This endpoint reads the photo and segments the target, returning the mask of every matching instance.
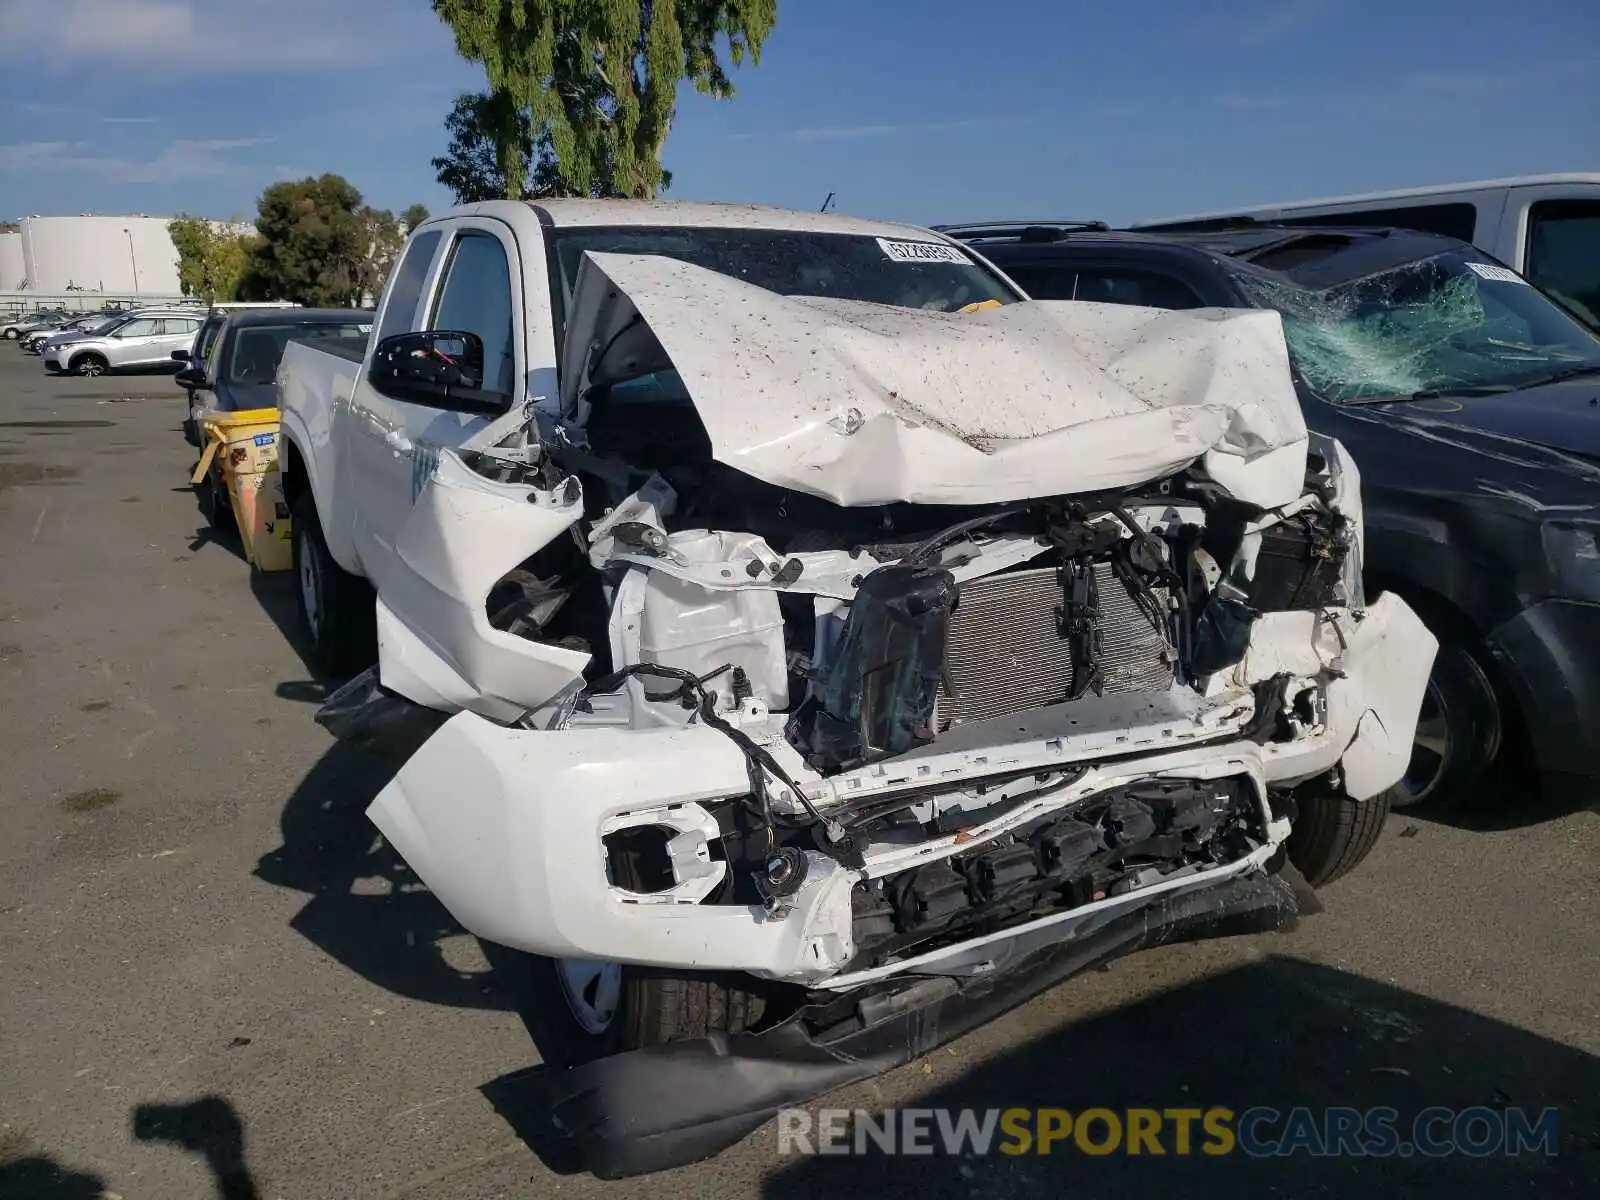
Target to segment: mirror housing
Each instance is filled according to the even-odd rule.
[[[184,350],[173,350],[170,355],[172,360],[180,363],[189,364],[192,358],[191,352]]]
[[[367,380],[378,393],[396,400],[442,409],[493,416],[506,412],[511,396],[483,388],[484,354],[481,337],[466,331],[426,331],[394,335],[379,342],[373,353]]]
[[[209,385],[203,372],[192,368],[187,368],[177,372],[174,378],[177,383],[184,387],[196,390],[209,390]]]

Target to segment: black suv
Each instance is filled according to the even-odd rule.
[[[1248,307],[1279,311],[1308,427],[1339,439],[1355,458],[1364,483],[1366,587],[1399,592],[1428,622],[1442,643],[1419,723],[1413,760],[1394,802],[1458,807],[1504,792],[1530,791],[1529,764],[1547,793],[1593,792],[1600,768],[1600,454],[1600,339],[1510,269],[1465,242],[1401,229],[1303,227],[1245,222],[1204,222],[1152,232],[1118,231],[1093,221],[1009,222],[940,227],[994,263],[1035,299],[1093,301],[1173,309]],[[1501,787],[1480,786],[1498,761]]]

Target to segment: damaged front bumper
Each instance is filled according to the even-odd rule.
[[[538,1105],[581,1154],[588,1169],[601,1178],[614,1179],[668,1169],[711,1157],[739,1141],[783,1108],[798,1105],[916,1059],[989,1022],[1078,973],[1130,953],[1167,944],[1279,930],[1316,909],[1316,899],[1287,867],[1282,875],[1255,872],[1202,890],[1164,896],[1136,912],[1104,917],[1079,929],[1073,940],[1030,947],[1020,942],[1003,970],[979,976],[922,978],[804,1008],[765,1032],[680,1041],[608,1057],[550,1077]]]
[[[728,868],[714,850],[719,832],[712,808],[751,793],[750,763],[733,741],[705,725],[648,730],[594,728],[536,731],[500,726],[467,711],[456,715],[424,744],[368,809],[371,819],[460,923],[486,940],[551,957],[587,958],[690,970],[730,970],[822,987],[845,989],[908,970],[960,972],[987,958],[968,942],[870,971],[846,971],[853,958],[851,891],[854,885],[972,851],[1008,832],[1123,785],[1151,779],[1248,779],[1254,788],[1265,834],[1254,850],[1229,862],[1005,930],[1069,940],[1082,920],[1118,916],[1257,874],[1288,835],[1288,824],[1267,813],[1266,792],[1339,768],[1346,793],[1360,800],[1391,786],[1404,770],[1434,641],[1404,602],[1385,594],[1360,615],[1345,613],[1330,636],[1339,649],[1331,664],[1279,653],[1246,657],[1234,673],[1235,688],[1215,696],[1109,697],[1026,714],[1007,725],[1012,740],[964,747],[954,738],[894,760],[804,785],[823,813],[927,792],[986,791],[1004,798],[1006,783],[1020,788],[1018,802],[998,818],[915,844],[870,845],[855,867],[818,856],[802,887],[780,913],[747,904],[706,903]],[[1258,741],[1248,733],[1256,713],[1246,680],[1289,677],[1321,665],[1315,721],[1286,741]],[[646,893],[620,887],[608,874],[607,837],[646,825],[666,831],[674,870],[670,886]],[[1071,783],[1027,796],[1029,781],[1076,768]],[[1255,633],[1265,651],[1274,632]]]

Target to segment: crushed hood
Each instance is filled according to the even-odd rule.
[[[1273,311],[1212,309],[1181,312],[1075,302],[1029,301],[971,312],[947,313],[824,298],[786,297],[703,268],[656,255],[586,254],[569,308],[562,367],[562,411],[582,421],[588,389],[669,368],[678,370],[719,460],[767,483],[850,506],[898,502],[964,504],[1003,502],[1129,486],[1161,476],[1203,457],[1210,473],[1240,499],[1267,507],[1288,503],[1303,489],[1306,438],[1279,318]]]

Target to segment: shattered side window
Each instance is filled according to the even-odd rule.
[[[1453,253],[1423,259],[1331,289],[1310,292],[1274,275],[1240,272],[1235,279],[1254,304],[1280,312],[1290,355],[1306,382],[1323,398],[1336,402],[1458,388],[1515,387],[1568,365],[1600,363],[1600,341],[1509,269]]]

